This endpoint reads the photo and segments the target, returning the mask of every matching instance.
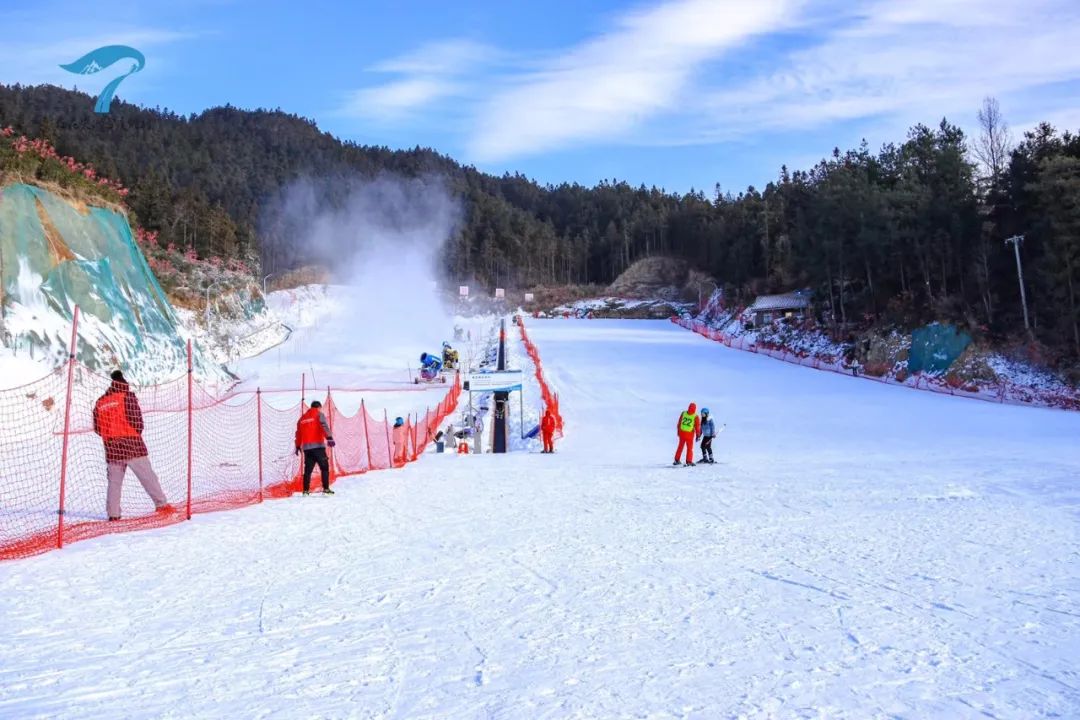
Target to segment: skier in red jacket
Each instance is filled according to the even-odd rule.
[[[96,401],[93,411],[93,425],[95,433],[102,437],[105,449],[108,481],[106,498],[107,516],[110,521],[121,520],[121,500],[123,479],[127,468],[131,469],[160,512],[172,510],[149,460],[147,447],[142,437],[144,422],[139,402],[119,369],[111,374],[111,384],[105,394]]]
[[[686,412],[681,413],[677,425],[679,444],[675,456],[673,465],[679,466],[684,447],[686,451],[686,466],[693,466],[693,451],[695,440],[701,436],[700,418],[697,414],[697,405],[691,401]]]
[[[554,452],[554,446],[553,441],[556,428],[556,422],[554,414],[551,409],[547,409],[541,422],[541,430],[543,445],[542,453],[547,453],[549,454]]]
[[[295,449],[297,454],[304,453],[303,495],[309,495],[311,476],[317,464],[320,470],[323,493],[330,496],[335,493],[330,488],[330,474],[327,447],[334,447],[335,443],[319,401],[313,401],[308,409],[301,417],[297,424],[295,439]]]

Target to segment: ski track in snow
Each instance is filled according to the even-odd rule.
[[[402,470],[343,479],[334,498],[311,496],[197,517],[193,522],[145,532],[96,538],[40,557],[0,565],[0,717],[505,718],[1023,718],[1080,716],[1080,442],[1080,414],[975,403],[847,379],[735,351],[660,321],[530,321],[550,381],[560,394],[568,433],[555,455],[457,456],[431,454]],[[716,442],[716,466],[665,468],[674,450],[676,415],[692,399],[728,426]]]

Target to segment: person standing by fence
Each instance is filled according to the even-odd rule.
[[[554,453],[554,435],[556,428],[556,421],[552,411],[549,407],[545,412],[540,425],[543,447],[542,453],[547,454]]]
[[[397,417],[392,427],[393,461],[392,465],[396,467],[405,464],[407,458],[405,457],[406,449],[406,430],[403,417]]]
[[[93,411],[94,432],[102,438],[105,450],[107,467],[107,490],[106,507],[108,519],[114,521],[121,519],[121,507],[122,487],[126,470],[129,466],[153,502],[157,511],[164,512],[172,509],[148,458],[148,450],[142,437],[144,426],[141,408],[137,399],[120,370],[111,373],[111,383],[106,393],[96,401]]]
[[[303,452],[304,460],[303,485],[303,495],[310,495],[310,483],[314,468],[317,464],[320,470],[323,494],[331,495],[335,493],[330,488],[330,474],[327,447],[334,447],[336,443],[333,438],[326,418],[321,409],[321,402],[316,400],[312,402],[309,408],[301,417],[297,424],[295,439],[295,450],[297,455]]]

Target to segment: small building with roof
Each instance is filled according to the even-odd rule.
[[[803,319],[809,311],[810,301],[808,294],[803,292],[794,292],[786,294],[758,296],[753,304],[745,310],[745,315],[750,319],[756,328],[782,318]]]

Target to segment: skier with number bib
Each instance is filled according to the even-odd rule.
[[[693,466],[693,451],[695,439],[701,437],[701,429],[700,418],[697,414],[697,405],[691,401],[687,410],[681,414],[677,426],[679,444],[675,456],[673,465],[678,466],[681,461],[682,451],[686,449],[686,466]]]
[[[712,447],[712,443],[717,434],[716,428],[714,420],[710,416],[710,411],[706,408],[702,408],[701,413],[700,447],[702,455],[701,463],[715,464]]]

